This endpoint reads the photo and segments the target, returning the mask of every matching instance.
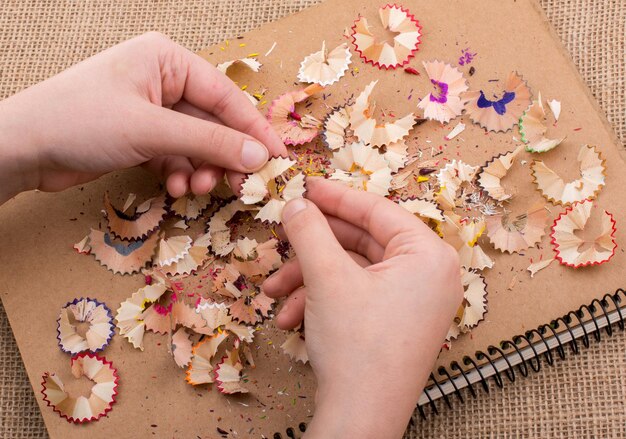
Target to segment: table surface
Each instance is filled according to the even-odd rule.
[[[316,0],[177,0],[135,0],[124,2],[57,0],[3,0],[0,5],[0,98],[4,98],[48,77],[93,54],[137,34],[153,30],[162,32],[194,51],[317,3]],[[439,401],[438,407],[441,414],[424,421],[417,418],[406,434],[406,438],[457,437],[626,437],[626,358],[626,333],[620,331],[592,346],[549,367],[544,363],[542,373],[506,384],[503,390],[491,383],[489,395],[477,388],[478,399],[474,400],[467,390],[461,392],[465,404],[452,396],[450,409]],[[623,145],[626,141],[626,5],[623,0],[539,0],[542,6],[588,85],[604,110]],[[7,439],[48,437],[3,307],[0,304],[0,437]]]

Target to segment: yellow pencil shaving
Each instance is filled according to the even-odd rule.
[[[225,51],[225,48],[224,47],[220,47],[221,52],[222,51]]]
[[[252,53],[247,56],[249,57],[255,57],[259,56],[259,53]]]
[[[259,93],[255,94],[253,94],[253,97],[260,101],[263,97],[263,95]]]
[[[444,237],[443,232],[441,225],[443,223],[439,222],[441,221],[433,220],[435,223],[434,231],[442,238]]]
[[[272,233],[274,237],[279,238],[274,228],[271,229],[271,233]]]
[[[239,47],[245,47],[246,45],[246,43],[241,43],[240,42]]]
[[[228,47],[229,45],[229,40],[225,40],[225,46]]]
[[[420,183],[424,182],[429,181],[429,176],[420,176],[417,178],[417,182]]]
[[[266,104],[268,102],[266,101],[262,101],[262,103],[261,101],[259,105],[261,105],[261,106]]]
[[[241,90],[246,90],[248,87],[248,85],[245,85],[241,87]]]
[[[363,175],[370,175],[374,172],[373,171],[369,171],[364,169],[356,163],[353,163],[350,168],[349,171],[349,172],[354,173],[358,171]]]
[[[478,240],[482,235],[484,232],[486,228],[486,225],[483,225],[472,240],[468,241],[468,246],[473,247],[475,246]]]

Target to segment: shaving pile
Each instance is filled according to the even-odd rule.
[[[289,157],[273,157],[261,171],[245,176],[239,199],[223,188],[205,196],[186,196],[173,201],[162,194],[139,202],[132,193],[124,204],[104,193],[103,228],[93,230],[74,247],[79,253],[91,255],[105,268],[118,275],[142,273],[147,285],[129,293],[113,315],[120,335],[141,352],[146,341],[165,340],[174,367],[181,368],[181,378],[193,386],[213,385],[219,393],[249,393],[246,371],[265,359],[255,358],[257,333],[274,315],[277,304],[263,293],[260,284],[291,256],[288,244],[277,240],[273,228],[280,223],[282,209],[289,200],[305,196],[308,176],[321,176],[392,199],[427,224],[459,253],[465,297],[449,330],[447,343],[478,326],[488,310],[486,273],[497,263],[504,264],[530,249],[552,244],[554,256],[532,263],[529,270],[532,276],[556,259],[563,265],[577,268],[605,263],[614,255],[616,225],[612,215],[592,207],[605,183],[606,167],[599,146],[577,145],[580,178],[566,182],[552,166],[575,165],[569,149],[556,148],[566,140],[555,122],[567,116],[556,99],[547,103],[554,117],[554,139],[546,137],[548,116],[540,93],[534,99],[529,83],[516,71],[492,80],[497,86],[494,94],[490,84],[474,81],[467,72],[478,54],[464,50],[457,63],[422,59],[408,67],[423,41],[421,24],[412,12],[399,5],[382,5],[376,18],[360,16],[346,33],[352,44],[321,39],[314,52],[303,56],[296,75],[283,83],[302,83],[248,94],[289,148]],[[75,311],[82,299],[70,303],[61,313],[58,333],[62,349],[71,353],[101,349],[109,340],[107,313],[99,310],[100,302],[85,302],[86,308]],[[432,144],[416,131],[429,127],[439,135],[442,143],[463,146],[465,132],[480,131],[488,143],[498,136],[511,138],[515,147],[501,148],[487,163],[468,163]],[[395,70],[406,81],[414,81],[416,97],[408,111],[396,103],[405,97],[377,94]],[[293,361],[308,362],[304,327],[289,333],[280,346]],[[258,53],[218,65],[229,76],[239,67],[262,77],[263,69]],[[532,202],[519,196],[507,182],[508,174],[523,171],[536,197]],[[65,407],[62,382],[56,382],[54,402],[69,419],[86,419],[90,411]],[[593,215],[602,215],[602,230],[591,243],[575,235]],[[95,325],[86,339],[74,333],[72,318]],[[370,69],[376,79],[353,84],[359,69]],[[376,25],[396,35],[393,39],[381,40],[373,30]],[[264,65],[276,61],[270,56],[277,43],[266,52]],[[555,221],[561,206],[569,206]],[[517,124],[520,132],[511,132]]]
[[[77,379],[83,376],[94,382],[88,397],[84,396],[73,396],[66,390],[63,381],[54,373],[45,373],[42,378],[42,390],[43,400],[57,413],[71,423],[83,423],[97,420],[109,412],[116,400],[118,380],[117,370],[106,359],[90,353],[83,353],[73,356],[70,363],[72,375]]]

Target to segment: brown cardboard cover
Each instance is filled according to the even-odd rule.
[[[267,325],[257,340],[257,368],[249,372],[251,395],[227,398],[215,391],[189,386],[167,352],[167,338],[148,333],[144,352],[136,351],[118,335],[103,354],[119,369],[120,383],[118,402],[105,419],[83,426],[70,425],[44,404],[39,392],[42,372],[55,371],[69,379],[69,357],[60,351],[56,342],[56,320],[61,306],[75,297],[88,296],[104,301],[113,310],[143,283],[143,277],[113,276],[90,257],[78,255],[71,246],[101,222],[102,195],[107,188],[120,198],[129,191],[147,196],[158,192],[158,183],[142,171],[132,170],[110,175],[88,185],[58,194],[26,193],[0,208],[0,292],[51,437],[219,437],[217,428],[238,433],[240,437],[268,436],[309,419],[313,411],[314,379],[308,366],[294,365],[278,349],[285,336]],[[607,185],[599,195],[597,205],[614,213],[618,226],[618,251],[612,262],[598,267],[574,270],[554,264],[531,280],[526,269],[531,257],[552,256],[547,236],[542,240],[542,250],[534,249],[519,257],[488,252],[497,262],[487,273],[489,310],[485,321],[442,353],[437,363],[442,366],[546,322],[624,285],[620,270],[624,266],[623,235],[619,228],[626,223],[623,197],[619,195],[624,166],[613,133],[536,4],[532,1],[488,0],[434,2],[423,0],[404,3],[423,25],[423,42],[412,65],[419,69],[422,60],[441,59],[454,64],[464,47],[478,53],[475,74],[468,80],[472,89],[495,86],[487,80],[502,78],[513,69],[522,74],[534,92],[563,101],[563,110],[556,132],[568,135],[567,142],[540,158],[567,177],[575,177],[576,154],[581,144],[597,144],[607,162]],[[343,33],[360,13],[376,22],[378,1],[330,1],[247,34],[242,39],[201,52],[214,63],[257,53],[264,66],[260,73],[245,78],[250,88],[268,87],[267,100],[295,87],[297,69],[303,56],[319,49],[324,39],[329,48],[344,41]],[[358,70],[327,90],[331,97],[316,102],[311,111],[322,118],[326,111],[324,104],[339,105],[373,79],[381,79],[374,94],[378,106],[400,115],[416,110],[417,100],[430,91],[427,78],[398,71],[381,71],[362,62],[355,53],[353,61]],[[472,164],[482,164],[495,154],[515,148],[514,133],[490,134],[464,120],[469,128],[457,139],[444,143],[443,136],[451,129],[432,122],[419,126],[411,137],[412,148],[421,147],[428,159],[431,146],[445,145],[443,157],[461,158]],[[512,208],[519,210],[539,198],[526,167],[517,166],[504,183],[518,192]],[[515,275],[518,281],[512,291],[506,290]],[[553,218],[564,209],[551,206]],[[267,58],[263,56],[276,41],[276,47]]]

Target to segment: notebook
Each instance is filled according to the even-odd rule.
[[[524,252],[524,256],[503,254],[483,246],[496,265],[484,273],[488,287],[488,311],[483,322],[440,353],[431,380],[418,405],[427,414],[437,407],[432,401],[469,385],[474,393],[492,375],[499,384],[529,373],[602,335],[601,328],[623,321],[624,312],[623,277],[620,272],[626,261],[622,229],[626,216],[620,185],[626,166],[614,134],[535,1],[461,0],[438,2],[415,0],[402,4],[415,14],[423,29],[421,48],[409,65],[423,72],[419,76],[407,74],[403,69],[381,71],[362,62],[353,50],[351,72],[328,92],[327,100],[315,100],[309,111],[323,118],[328,105],[339,105],[374,79],[380,79],[374,97],[378,104],[402,115],[415,110],[419,99],[431,90],[420,62],[437,58],[456,65],[465,48],[477,55],[470,65],[463,68],[471,89],[497,87],[511,70],[521,73],[533,92],[563,102],[563,111],[555,131],[568,136],[562,145],[540,157],[564,178],[576,178],[576,155],[582,144],[597,145],[607,163],[606,185],[595,202],[596,208],[610,210],[617,222],[617,252],[609,264],[576,270],[554,263],[531,279],[526,269],[532,260],[554,255],[546,235],[538,248]],[[117,335],[103,354],[119,369],[120,381],[118,401],[105,419],[79,426],[70,424],[45,405],[40,392],[43,372],[55,372],[69,381],[69,356],[57,348],[56,322],[61,306],[77,297],[95,297],[114,310],[145,282],[142,276],[115,276],[90,257],[79,255],[71,248],[92,228],[102,226],[102,197],[106,189],[119,199],[131,191],[145,198],[161,191],[157,181],[139,168],[109,175],[95,182],[57,194],[25,193],[0,208],[0,234],[1,296],[50,435],[54,438],[111,437],[299,437],[313,415],[315,382],[309,367],[292,361],[277,348],[287,337],[268,323],[257,336],[257,367],[249,373],[250,395],[225,397],[212,389],[191,387],[184,381],[184,371],[175,366],[167,349],[167,338],[148,333],[143,352],[137,351]],[[247,77],[249,88],[267,88],[266,101],[294,88],[300,60],[320,48],[323,40],[329,48],[348,40],[343,37],[360,14],[375,22],[380,1],[329,1],[201,52],[202,57],[216,63],[256,54],[263,67],[259,73]],[[445,157],[462,159],[473,165],[482,165],[495,155],[516,148],[516,130],[503,134],[487,134],[464,117],[468,129],[452,141],[443,140],[452,127],[430,122],[419,125],[411,136],[411,147],[433,155],[440,146]],[[515,166],[507,180],[522,203],[540,199],[527,167]],[[565,209],[550,206],[552,219]],[[543,327],[531,337],[528,331]]]

